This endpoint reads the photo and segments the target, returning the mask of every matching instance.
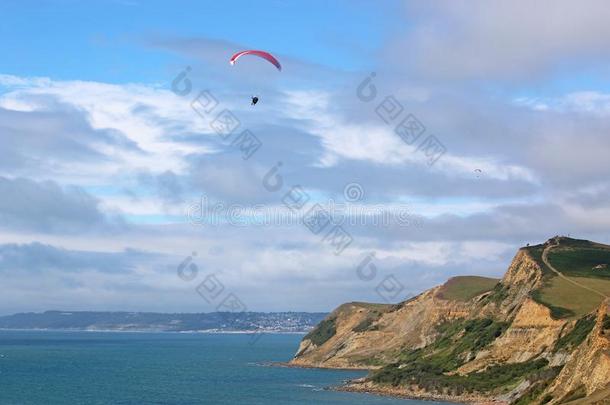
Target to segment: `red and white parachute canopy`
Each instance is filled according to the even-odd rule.
[[[282,68],[279,62],[274,56],[267,52],[258,50],[246,50],[237,53],[232,56],[229,61],[230,65],[234,65],[238,58],[244,55],[254,55],[262,58],[273,64],[280,72]]]

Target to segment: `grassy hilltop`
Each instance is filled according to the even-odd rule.
[[[554,316],[576,318],[592,311],[597,308],[605,297],[610,297],[610,246],[599,244],[584,240],[574,239],[563,237],[551,239],[557,244],[548,250],[547,259],[545,264],[542,255],[545,245],[539,245],[526,248],[537,260],[544,271],[543,285],[533,293],[534,299],[550,307],[553,311]],[[561,277],[549,267],[547,263],[561,273],[565,277]]]

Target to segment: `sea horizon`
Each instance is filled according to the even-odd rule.
[[[308,331],[297,331],[293,332],[287,331],[271,331],[249,330],[240,331],[222,330],[181,331],[157,330],[126,330],[104,329],[68,329],[46,328],[0,328],[0,331],[13,331],[36,332],[89,332],[112,333],[151,333],[184,334],[242,334],[246,335],[263,334],[276,334],[299,335],[306,335]]]

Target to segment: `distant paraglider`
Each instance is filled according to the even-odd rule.
[[[474,171],[475,173],[477,178],[481,178],[480,177],[482,174],[482,170],[480,169],[475,169]]]
[[[281,72],[282,68],[280,62],[271,54],[265,51],[255,50],[245,50],[234,54],[230,59],[229,62],[232,66],[236,63],[238,59],[245,55],[253,55],[264,59],[272,64]],[[258,96],[251,96],[251,104],[252,106],[256,105],[259,100]]]

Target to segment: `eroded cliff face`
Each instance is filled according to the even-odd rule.
[[[609,302],[607,299],[597,311],[595,325],[585,340],[571,355],[561,372],[547,391],[548,395],[552,397],[551,404],[560,403],[576,399],[582,396],[590,396],[596,392],[607,389],[610,384],[610,326],[608,321],[610,314]]]
[[[543,270],[538,262],[527,249],[520,249],[513,259],[506,273],[495,290],[479,299],[480,304],[475,306],[472,316],[476,316],[477,313],[490,315],[496,317],[506,320],[510,320],[521,307],[524,302],[529,299],[531,292],[540,286],[542,282]]]
[[[486,366],[490,361],[527,358],[539,352],[555,338],[563,323],[553,322],[548,311],[528,298],[528,293],[538,286],[542,277],[542,271],[534,259],[524,250],[519,250],[506,274],[495,289],[465,301],[447,299],[441,294],[442,286],[435,287],[411,299],[394,306],[357,303],[344,304],[327,317],[336,323],[336,332],[331,338],[317,344],[307,337],[302,342],[291,364],[303,366],[350,368],[376,368],[391,361],[399,351],[421,348],[433,342],[438,335],[437,326],[443,323],[454,320],[491,316],[506,322],[517,314],[518,321],[507,333],[502,344],[493,347],[489,352],[479,353],[472,365],[465,366],[464,370],[472,371]],[[517,345],[524,350],[518,353],[508,353],[505,345]],[[366,320],[370,321],[366,328],[361,327]]]
[[[554,346],[567,322],[553,319],[549,309],[529,298],[525,298],[519,308],[512,322],[505,332],[486,348],[478,352],[475,358],[458,369],[459,374],[465,374],[486,368],[491,364],[504,363],[519,363],[528,361],[541,356],[550,357]]]
[[[398,305],[373,305],[358,303],[344,304],[328,316],[327,320],[334,322],[336,331],[331,337],[321,343],[307,337],[302,341],[295,357],[291,362],[293,365],[332,368],[374,369],[390,361],[397,351],[406,347],[413,348],[423,347],[433,341],[437,333],[435,327],[439,322],[465,317],[469,313],[470,307],[468,303],[449,301],[437,297],[440,287],[436,287]]]
[[[291,364],[301,366],[344,368],[382,369],[364,382],[349,385],[348,389],[391,393],[415,397],[438,398],[472,402],[474,397],[503,402],[538,403],[548,402],[557,403],[608,389],[610,382],[610,351],[608,323],[607,303],[597,312],[593,329],[588,329],[585,321],[554,319],[550,309],[532,299],[532,293],[542,285],[546,269],[538,256],[540,252],[520,248],[500,283],[487,291],[464,300],[443,293],[445,286],[436,287],[398,305],[344,304],[327,317],[326,329],[311,332],[302,342]],[[483,393],[475,383],[469,391],[460,389],[460,379],[470,377],[502,381],[505,374],[524,372],[522,380],[509,379]],[[430,364],[442,372],[430,378],[415,382]],[[384,378],[374,378],[380,371]]]
[[[311,333],[304,338],[295,357],[291,362],[293,365],[326,368],[347,368],[354,369],[371,368],[369,363],[357,360],[376,356],[375,346],[367,346],[368,342],[376,340],[373,335],[367,340],[362,339],[353,331],[360,325],[364,325],[367,319],[374,321],[381,314],[390,309],[390,306],[372,305],[361,303],[349,303],[341,306],[331,313],[325,320],[330,329],[330,333],[319,333],[320,336],[315,336]]]

